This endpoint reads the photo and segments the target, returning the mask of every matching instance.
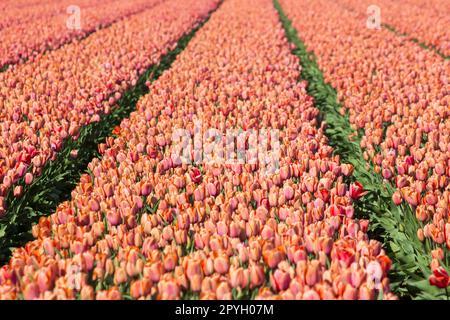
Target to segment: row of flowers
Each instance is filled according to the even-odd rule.
[[[58,151],[62,149],[64,140],[70,137],[77,140],[81,127],[101,120],[101,115],[110,113],[126,89],[135,85],[138,79],[150,66],[159,62],[160,58],[175,47],[178,39],[200,23],[217,4],[217,0],[205,1],[168,1],[98,31],[82,41],[69,44],[59,49],[48,53],[35,61],[26,63],[0,74],[0,132],[0,217],[5,216],[8,208],[5,198],[19,179],[24,178],[25,184],[30,184],[36,176],[40,175],[47,162],[56,158]],[[23,192],[21,185],[14,188],[14,195],[20,197]]]
[[[416,39],[421,42],[427,45],[435,48],[445,56],[450,56],[450,36],[448,31],[450,27],[450,7],[447,0],[435,0],[431,1],[413,0],[398,2],[387,0],[368,1],[345,0],[340,0],[337,2],[351,10],[355,10],[361,14],[361,28],[365,27],[366,22],[369,17],[377,20],[382,24],[387,24],[393,27],[399,32],[412,39]]]
[[[0,12],[2,15],[2,19],[0,22],[0,30],[15,24],[25,23],[35,19],[46,18],[65,12],[68,6],[72,5],[74,1],[66,0],[58,1],[54,0],[48,1],[35,0],[31,1],[25,0],[6,0],[1,2],[0,7]],[[76,2],[83,7],[90,2],[93,2],[90,0],[81,0]]]
[[[139,101],[137,110],[114,130],[114,136],[98,146],[103,159],[94,159],[89,166],[89,174],[83,175],[69,202],[62,203],[54,214],[42,218],[33,228],[35,240],[15,250],[9,264],[0,269],[0,297],[4,299],[72,299],[177,298],[226,299],[253,298],[264,299],[394,299],[387,277],[391,263],[379,243],[367,238],[368,221],[354,218],[353,202],[364,196],[364,188],[359,184],[346,182],[352,174],[353,167],[339,162],[317,122],[318,112],[305,90],[306,82],[298,82],[300,70],[298,58],[290,53],[290,46],[271,0],[227,0],[197,33],[169,70],[149,86],[151,92]],[[221,132],[230,128],[260,130],[269,128],[279,130],[280,171],[266,176],[262,162],[239,164],[222,164],[214,162],[179,163],[171,135],[180,128],[195,134],[197,119],[202,121],[201,133],[212,127]],[[208,134],[199,143],[206,145]]]
[[[366,160],[373,163],[375,171],[396,189],[391,198],[396,205],[404,203],[410,206],[421,227],[416,231],[419,240],[431,239],[436,249],[430,256],[432,270],[438,269],[444,259],[443,249],[450,249],[450,224],[448,219],[450,204],[450,108],[450,87],[449,83],[450,63],[433,53],[423,49],[418,45],[400,38],[386,30],[371,30],[360,27],[360,16],[337,5],[320,0],[314,2],[283,0],[282,5],[307,47],[315,53],[326,80],[333,85],[343,106],[342,112],[349,112],[349,119],[354,129],[361,134],[361,145]]]
[[[119,20],[149,8],[162,1],[155,0],[109,1],[96,0],[83,3],[77,3],[77,5],[69,5],[61,12],[51,15],[51,12],[58,11],[54,6],[46,6],[46,10],[51,11],[48,13],[44,12],[40,15],[28,20],[27,18],[20,20],[16,23],[2,29],[0,36],[0,68],[6,65],[11,65],[30,58],[33,59],[39,58],[45,51],[57,48],[76,39],[82,38],[98,29],[109,25]],[[29,11],[36,15],[36,10],[41,11],[33,6],[19,9],[22,11]],[[9,14],[9,10],[5,10],[6,18],[11,14],[15,14],[13,9]]]

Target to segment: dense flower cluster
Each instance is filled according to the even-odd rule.
[[[303,1],[283,0],[282,5],[309,49],[315,52],[326,79],[337,89],[338,96],[344,106],[343,111],[349,110],[349,117],[354,129],[362,130],[363,134],[361,142],[365,159],[373,162],[376,171],[395,186],[396,190],[392,200],[398,205],[404,201],[413,208],[417,218],[423,227],[418,230],[417,235],[422,242],[426,238],[450,248],[450,222],[448,217],[450,208],[450,86],[449,82],[450,62],[431,52],[386,30],[371,30],[361,27],[358,15],[326,1]],[[439,264],[433,257],[433,267]]]
[[[361,18],[361,27],[363,27],[368,17],[367,12],[369,6],[376,4],[380,10],[381,23],[387,23],[401,33],[434,47],[446,56],[450,56],[450,36],[448,31],[450,28],[450,7],[447,0],[421,1],[413,0],[400,2],[388,0],[377,0],[376,2],[369,0],[362,1],[356,0],[339,0],[338,3],[343,4],[346,8],[360,12],[363,16]]]
[[[41,171],[49,159],[55,159],[57,152],[62,148],[64,140],[70,136],[76,139],[81,127],[95,121],[99,121],[102,114],[108,114],[126,89],[135,84],[140,76],[151,65],[157,63],[162,55],[175,48],[177,40],[200,22],[217,4],[217,0],[187,1],[180,2],[172,0],[116,23],[107,28],[98,31],[82,41],[67,45],[57,50],[52,51],[33,62],[26,63],[0,74],[0,218],[7,210],[4,198],[11,187],[19,178],[24,177],[26,185],[31,183],[36,175],[40,175]],[[21,193],[20,187],[17,196]]]
[[[137,111],[113,131],[115,135],[99,146],[103,159],[95,159],[89,164],[90,174],[83,175],[69,202],[62,203],[54,214],[41,220],[33,229],[35,240],[16,250],[8,265],[0,269],[0,298],[93,299],[149,298],[174,299],[195,295],[202,299],[227,299],[253,296],[259,299],[375,299],[381,291],[385,299],[393,298],[387,276],[391,264],[379,242],[367,239],[368,221],[354,219],[353,202],[365,194],[360,183],[345,183],[353,169],[351,165],[340,164],[317,122],[318,111],[305,90],[306,83],[298,81],[300,67],[298,58],[290,53],[290,47],[271,0],[228,0],[197,33],[169,70],[150,86],[150,93],[140,100]],[[233,164],[208,163],[178,164],[171,133],[182,127],[194,135],[196,118],[202,121],[202,134],[210,127],[222,132],[229,128],[258,130],[270,128],[279,130],[280,150],[280,171],[274,174],[263,175],[259,163]]]
[[[118,20],[151,7],[161,0],[144,0],[122,1],[118,0],[112,1],[96,0],[94,1],[85,1],[77,4],[77,10],[79,7],[79,25],[80,29],[70,20],[70,16],[65,9],[57,14],[52,15],[43,13],[43,14],[27,21],[20,21],[6,28],[3,28],[0,34],[0,68],[8,64],[14,64],[22,60],[32,57],[38,56],[45,51],[57,48],[64,44],[76,39],[78,39],[102,27],[109,25]],[[36,8],[32,7],[21,8],[20,11],[31,11],[34,15],[36,12]],[[49,11],[54,12],[55,10],[54,6],[50,6]],[[6,10],[6,13],[8,17],[9,10]],[[10,14],[15,14],[13,10]]]
[[[73,4],[73,1],[66,0],[62,1],[44,1],[36,0],[32,1],[22,0],[7,0],[0,3],[0,11],[2,18],[0,21],[0,30],[15,24],[25,23],[35,19],[45,18],[53,16],[59,13],[63,13],[69,5]],[[78,2],[82,5],[90,1],[88,0],[82,0]]]

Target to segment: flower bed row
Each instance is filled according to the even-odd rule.
[[[171,66],[175,58],[186,46],[195,33],[205,23],[206,19],[177,41],[177,46],[162,57],[159,64],[151,66],[139,79],[136,85],[125,92],[110,114],[102,116],[101,122],[95,122],[81,128],[79,135],[76,139],[70,138],[65,141],[63,149],[59,151],[56,159],[47,163],[44,167],[41,175],[36,177],[30,185],[25,185],[24,181],[20,181],[18,185],[26,188],[26,193],[19,198],[10,192],[4,201],[8,204],[9,220],[0,226],[0,265],[6,264],[10,257],[12,249],[23,245],[32,239],[31,229],[32,225],[37,222],[40,217],[55,211],[60,203],[70,198],[70,193],[75,187],[80,179],[82,173],[86,172],[87,165],[95,157],[101,156],[98,151],[98,143],[104,143],[106,138],[110,136],[114,128],[133,111],[139,98],[148,92],[147,83],[155,80],[167,69]]]
[[[430,264],[433,271],[441,265],[447,266],[448,262],[443,252],[447,250],[450,235],[446,229],[449,207],[449,128],[448,105],[450,101],[448,79],[450,64],[431,52],[424,51],[416,44],[397,37],[386,30],[376,31],[357,27],[359,22],[355,15],[336,5],[332,5],[333,10],[322,11],[329,5],[324,0],[312,3],[287,1],[280,2],[308,48],[316,54],[318,63],[324,73],[325,79],[337,89],[337,95],[344,107],[341,111],[343,116],[348,111],[351,127],[360,134],[351,136],[350,141],[360,139],[360,147],[364,150],[363,156],[373,167],[373,171],[382,177],[373,191],[392,195],[392,204],[401,205],[401,209],[387,207],[384,215],[376,214],[372,217],[388,232],[387,236],[392,240],[391,247],[396,256],[401,256],[404,261],[408,260],[408,267],[422,273],[422,279],[430,274],[428,265],[425,272],[423,264]],[[420,290],[439,295],[435,290],[420,282]],[[430,255],[425,259],[405,254],[406,252],[422,255]],[[412,261],[421,261],[419,265],[411,266]],[[400,239],[409,239],[406,246]]]
[[[224,3],[178,57],[170,69],[150,85],[150,93],[138,102],[138,110],[113,131],[115,135],[99,146],[103,159],[94,159],[89,166],[90,174],[83,175],[70,200],[61,204],[55,213],[42,219],[32,230],[36,240],[15,251],[8,265],[0,270],[0,298],[93,299],[149,298],[168,299],[186,298],[219,299],[243,298],[352,299],[396,298],[390,292],[388,274],[390,263],[379,242],[367,239],[368,221],[353,218],[353,203],[365,195],[361,184],[346,182],[352,173],[352,166],[340,163],[318,125],[318,112],[305,90],[305,83],[299,81],[299,59],[290,53],[290,47],[271,0],[229,1]],[[265,174],[261,157],[255,163],[224,164],[216,153],[213,162],[180,163],[171,135],[179,129],[202,134],[203,150],[210,149],[207,129],[212,128],[223,133],[225,129],[257,130],[274,129],[279,131],[280,169],[277,173]],[[242,146],[250,143],[249,136],[237,140]],[[196,120],[203,122],[197,129]]]
[[[380,10],[381,23],[392,27],[398,32],[412,39],[420,42],[435,49],[446,58],[450,57],[450,36],[448,31],[450,28],[450,19],[447,1],[443,0],[435,0],[431,6],[428,2],[425,6],[421,1],[398,2],[387,0],[378,0],[375,4]],[[355,10],[361,14],[361,28],[363,28],[370,14],[367,13],[369,6],[374,5],[374,1],[339,0],[338,3],[343,5],[350,10]]]
[[[13,25],[31,21],[35,19],[40,19],[46,17],[50,17],[59,13],[63,13],[69,5],[73,4],[73,1],[45,1],[47,2],[39,1],[13,1],[3,1],[0,5],[0,13],[2,14],[2,18],[0,22],[0,30]],[[77,3],[84,5],[90,1],[88,0],[82,0]]]
[[[163,49],[165,54],[162,60],[157,56],[158,52],[154,51],[155,61],[160,61],[160,65],[153,65],[140,79],[132,89],[123,92],[119,101],[113,105],[110,112],[101,116],[100,122],[91,122],[81,127],[75,136],[68,136],[52,160],[42,164],[38,175],[31,164],[28,170],[33,173],[33,181],[29,185],[23,178],[18,180],[2,198],[2,205],[8,207],[8,212],[3,211],[0,223],[0,261],[5,262],[11,253],[9,249],[25,243],[29,238],[28,234],[31,228],[31,223],[36,222],[41,215],[51,213],[61,201],[67,199],[68,196],[92,157],[98,155],[96,145],[112,132],[112,125],[116,125],[133,110],[134,106],[140,95],[145,93],[143,82],[157,78],[163,70],[169,67],[172,60],[184,47],[194,31],[193,31],[179,39],[174,35],[173,43],[167,44],[169,48]],[[184,20],[184,27],[187,32],[191,28],[198,29],[194,26],[204,20],[211,8],[215,8],[217,3],[211,5],[206,1],[198,7],[192,7],[192,12],[187,14],[180,19]],[[175,13],[184,8],[174,8],[172,3],[167,10]],[[163,24],[160,32],[164,32],[164,27],[169,28],[170,21]],[[156,19],[152,19],[145,22],[152,21],[157,24]],[[188,24],[188,19],[192,19],[190,26]],[[133,40],[139,39],[133,36]],[[152,46],[147,42],[146,46]],[[172,50],[175,44],[176,48]]]
[[[77,24],[77,12],[70,14],[65,11],[70,4],[62,10],[57,10],[54,6],[47,6],[44,11],[61,11],[54,14],[43,12],[38,14],[37,9],[33,6],[24,8],[20,8],[20,11],[28,11],[32,12],[30,19],[21,19],[16,23],[2,29],[0,36],[0,69],[6,65],[12,65],[30,58],[34,59],[40,57],[44,52],[58,48],[65,44],[82,38],[99,29],[109,25],[119,20],[149,8],[162,1],[158,0],[153,0],[113,1],[110,0],[106,1],[90,1],[86,3],[77,3],[76,7],[79,9],[79,27]],[[5,12],[8,16],[9,9]],[[14,11],[9,14],[15,14]]]
[[[149,66],[158,62],[160,57],[176,46],[176,41],[185,33],[197,25],[217,3],[217,1],[202,1],[192,6],[187,10],[187,5],[169,1],[99,31],[82,41],[51,52],[36,61],[23,64],[0,75],[0,125],[2,134],[0,141],[0,216],[4,217],[8,209],[4,199],[12,190],[16,182],[23,178],[26,185],[30,184],[42,171],[47,162],[55,159],[67,138],[77,138],[82,127],[101,120],[101,115],[109,114],[126,89],[136,84],[139,77]],[[19,187],[13,191],[18,198],[24,191]]]

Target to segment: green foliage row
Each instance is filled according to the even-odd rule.
[[[307,88],[308,94],[314,98],[316,106],[322,114],[322,120],[326,122],[326,128],[325,132],[329,140],[329,144],[340,157],[343,163],[351,163],[354,167],[353,178],[361,183],[368,192],[356,205],[355,210],[356,215],[361,218],[367,218],[371,221],[370,236],[382,243],[393,263],[392,269],[390,273],[391,286],[394,292],[402,298],[423,299],[447,299],[445,291],[432,286],[427,282],[430,274],[431,250],[438,247],[429,240],[420,243],[416,233],[422,224],[416,219],[413,209],[409,205],[403,204],[397,207],[392,200],[393,186],[385,182],[381,176],[375,172],[372,164],[365,161],[363,157],[363,152],[359,144],[361,135],[354,131],[350,125],[348,114],[343,115],[339,112],[342,107],[339,103],[335,89],[329,84],[325,82],[323,74],[318,66],[314,53],[309,52],[283,10],[278,0],[274,0],[274,5],[277,10],[289,41],[295,45],[293,53],[299,57],[301,65],[301,80],[306,80],[308,84]],[[447,253],[445,266],[450,265]],[[356,137],[350,140],[351,135]]]

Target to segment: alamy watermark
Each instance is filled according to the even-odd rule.
[[[73,5],[69,5],[71,6],[68,6],[66,11],[69,16],[66,21],[66,25],[68,29],[73,30],[81,30],[81,10],[79,6]]]
[[[366,22],[366,27],[369,29],[373,29],[380,30],[381,28],[381,10],[379,6],[371,4],[367,9],[367,14],[368,16]]]
[[[173,131],[172,136],[172,149],[171,158],[174,164],[178,165],[183,164],[208,164],[241,165],[246,164],[257,165],[259,170],[263,170],[264,174],[273,174],[277,173],[279,169],[280,153],[280,137],[279,130],[270,128],[254,129],[242,130],[244,129],[227,129],[225,133],[215,128],[204,128],[201,120],[194,120],[194,131],[192,136],[189,130],[180,128]]]
[[[381,266],[379,262],[375,261],[370,261],[366,267],[366,272],[367,276],[366,280],[368,288],[370,289],[374,289],[378,290],[382,289],[382,285],[381,281],[383,276],[383,271]]]

